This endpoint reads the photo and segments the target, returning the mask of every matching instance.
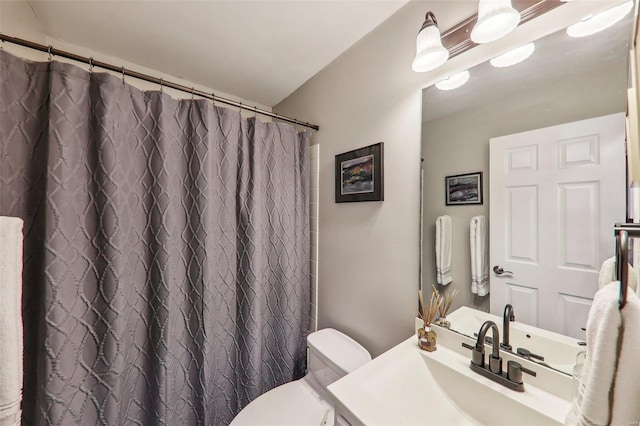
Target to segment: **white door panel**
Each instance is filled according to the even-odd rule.
[[[625,115],[621,113],[490,139],[490,263],[512,272],[512,276],[491,274],[491,312],[501,316],[506,303],[512,303],[519,321],[582,339],[589,307],[597,288],[597,278],[601,263],[613,254],[612,228],[615,222],[623,221],[625,216]]]
[[[588,298],[578,297],[566,294],[559,293],[558,305],[559,321],[559,327],[558,332],[580,340],[585,340],[584,332],[580,327],[576,327],[576,324],[586,324],[588,313],[591,306],[592,298]]]
[[[538,193],[537,186],[533,185],[529,186],[506,187],[507,208],[506,217],[507,236],[506,258],[511,261],[537,264],[538,254],[538,221],[537,217],[538,209]]]
[[[507,281],[507,302],[518,309],[518,321],[519,321],[529,324],[538,324],[538,289],[533,287],[528,287],[521,285],[517,285]]]

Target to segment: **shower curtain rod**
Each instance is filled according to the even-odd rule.
[[[54,48],[50,45],[44,45],[19,38],[0,33],[0,41],[7,42],[47,53],[52,56],[58,56],[87,64],[91,67],[98,67],[115,72],[120,74],[160,85],[162,87],[168,87],[180,91],[212,100],[213,101],[228,105],[287,122],[293,124],[309,128],[318,131],[320,126],[311,123],[299,121],[296,119],[281,115],[253,106],[246,105],[229,99],[217,96],[212,93],[208,93],[189,87],[128,69],[123,66],[119,67],[105,62],[95,60],[91,57],[85,57],[66,51]]]

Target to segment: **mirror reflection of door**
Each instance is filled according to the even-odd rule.
[[[490,230],[491,263],[514,273],[507,274],[490,273],[491,313],[500,316],[507,302],[514,307],[519,321],[580,339],[584,339],[584,330],[592,299],[598,288],[598,276],[601,263],[612,255],[612,226],[625,218],[625,117],[623,113],[573,122],[490,139]]]
[[[516,279],[527,279],[528,272],[519,272],[506,262],[490,264],[491,289],[489,296],[480,297],[471,293],[471,281],[469,239],[470,221],[476,215],[486,215],[492,222],[494,209],[503,208],[494,206],[491,190],[489,141],[493,138],[619,113],[625,113],[627,106],[628,62],[633,16],[629,15],[612,28],[585,38],[571,38],[562,30],[535,41],[535,52],[523,62],[507,68],[494,68],[487,62],[470,69],[470,78],[466,84],[455,90],[443,91],[431,86],[423,91],[422,155],[424,159],[423,266],[422,278],[426,298],[435,279],[435,222],[438,216],[449,215],[452,219],[452,285],[460,291],[451,310],[463,305],[501,315],[508,300],[516,304],[516,321],[531,322],[536,318],[538,326],[565,333],[583,340],[582,330],[574,333],[597,287],[596,263],[613,255],[613,223],[607,223],[605,230],[584,225],[585,232],[597,235],[599,251],[588,268],[564,265],[567,270],[576,269],[590,276],[589,284],[579,281],[579,289],[562,290],[561,294],[570,295],[564,313],[534,313],[530,298],[520,306],[520,296],[526,293],[526,289],[509,299],[504,298],[499,302],[492,268],[496,265],[513,272]],[[484,205],[445,206],[445,176],[479,172],[484,172]],[[567,209],[572,209],[574,197],[585,203],[590,202],[590,189],[579,190],[567,185]],[[536,306],[557,306],[557,297],[545,293],[536,295]],[[589,144],[566,146],[570,161],[580,156]],[[574,214],[570,232],[580,223],[595,219],[594,215]],[[558,232],[557,228],[540,235],[540,243],[551,244]],[[543,279],[530,276],[527,285],[533,288]],[[624,208],[613,221],[625,221]],[[619,188],[623,204],[625,187],[623,181]],[[546,220],[545,210],[538,213],[538,221]],[[491,308],[494,296],[502,308]],[[617,172],[624,171],[624,164],[617,164]],[[575,318],[575,324],[567,324],[567,318]],[[567,262],[582,264],[583,258]],[[600,151],[600,160],[605,159],[604,151]],[[597,220],[604,224],[604,215]]]

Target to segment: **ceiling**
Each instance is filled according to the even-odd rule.
[[[20,0],[30,6],[44,32],[55,47],[58,40],[95,52],[96,60],[102,54],[180,78],[198,85],[267,107],[275,106],[406,4],[407,0],[118,0]],[[436,13],[442,31],[476,13],[478,0],[411,0],[424,5],[424,10],[431,10]],[[563,8],[579,4],[597,4],[623,0],[608,0],[604,2],[569,2]],[[415,33],[422,22],[423,16],[415,16]]]
[[[269,107],[276,105],[404,5],[407,0],[325,0],[183,1],[116,1],[112,0],[84,1],[28,0],[47,36],[131,62]]]

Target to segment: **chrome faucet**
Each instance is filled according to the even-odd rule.
[[[512,347],[509,342],[510,338],[509,322],[515,321],[515,317],[513,308],[511,304],[507,304],[505,307],[503,317],[503,341],[500,345],[501,348],[511,351]]]
[[[462,346],[472,350],[472,357],[470,365],[471,370],[510,389],[522,392],[524,391],[524,383],[521,376],[523,372],[536,376],[535,372],[525,368],[518,362],[511,360],[507,362],[507,372],[502,371],[502,359],[500,356],[500,345],[499,330],[494,321],[485,321],[479,330],[475,347],[462,342]],[[486,334],[490,329],[492,332],[492,352],[489,357],[488,364],[485,363],[485,345],[484,345]]]

